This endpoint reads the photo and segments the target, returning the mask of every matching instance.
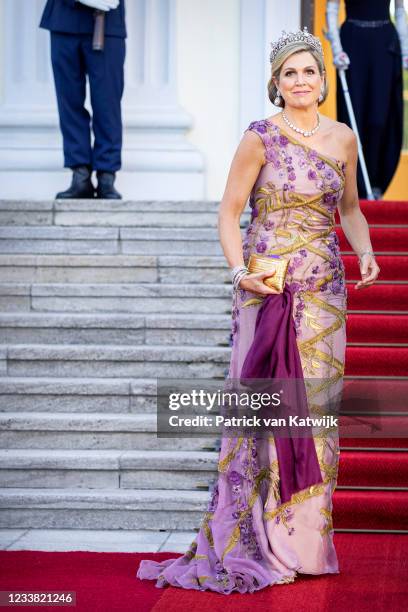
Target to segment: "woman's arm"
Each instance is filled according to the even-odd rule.
[[[218,219],[218,228],[220,240],[227,261],[231,268],[244,264],[242,249],[242,244],[240,228],[240,218],[259,172],[265,161],[264,152],[264,146],[259,136],[252,132],[246,130],[236,151],[231,164],[224,193],[220,205]]]
[[[261,168],[265,163],[265,147],[259,136],[253,132],[247,130],[243,136],[234,155],[229,172],[225,189],[220,205],[218,217],[218,231],[221,245],[228,264],[232,268],[244,265],[242,242],[240,224],[240,218],[257,177]],[[270,272],[261,272],[254,274],[250,274],[240,281],[240,287],[256,293],[267,294],[276,292],[265,285],[261,279],[271,276]]]
[[[380,269],[375,260],[371,243],[367,221],[360,208],[356,181],[358,154],[358,150],[357,137],[351,129],[344,125],[345,139],[345,143],[347,154],[347,164],[345,174],[345,186],[342,198],[338,205],[341,225],[347,239],[360,260],[360,269],[362,280],[357,282],[354,289],[357,289],[372,285],[378,276]]]

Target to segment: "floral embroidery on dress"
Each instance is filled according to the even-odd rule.
[[[267,132],[267,124],[266,120],[257,120],[259,121],[255,121],[251,122],[247,129],[250,130],[254,130],[262,134],[268,133]]]
[[[256,443],[256,437],[248,439],[244,438],[242,447],[246,457],[239,462],[243,469],[243,474],[233,469],[228,472],[227,477],[231,485],[232,492],[235,497],[235,508],[232,513],[232,518],[238,520],[240,535],[240,540],[248,555],[253,555],[256,560],[260,560],[263,558],[253,525],[253,516],[248,503],[249,492],[253,492],[255,485],[255,479],[259,474],[260,470],[258,465]]]
[[[313,148],[290,139],[277,125],[267,120],[263,119],[251,123],[249,128],[258,132],[265,146],[266,158],[278,171],[284,202],[291,203],[291,198],[298,196],[295,192],[301,170],[305,178],[318,192],[323,192],[321,201],[333,216],[332,223],[334,219],[334,212],[341,194],[342,183],[339,174],[345,167],[345,162],[338,161],[336,165]],[[273,254],[280,246],[279,236],[292,236],[284,221],[277,226],[276,234],[269,231],[275,229],[276,222],[268,219],[268,211],[275,201],[279,203],[279,185],[270,182],[264,183],[262,193],[257,197],[258,193],[255,185],[250,195],[249,204],[251,211],[251,224],[248,228],[243,244],[244,259],[248,260],[251,253],[266,254]],[[301,283],[302,290],[341,293],[346,291],[344,280],[344,268],[338,247],[337,237],[333,228],[328,237],[328,260],[325,265],[326,270],[320,268],[313,271]],[[288,274],[299,272],[307,258],[307,248],[295,249],[291,254],[288,270]],[[333,278],[317,285],[318,275],[321,280],[331,274]],[[309,211],[300,208],[299,212],[305,215],[303,222],[310,216]],[[285,217],[282,207],[282,221]]]
[[[302,294],[299,294],[295,309],[294,315],[295,327],[296,336],[299,337],[301,336],[301,324],[303,312],[305,305],[304,300]]]
[[[264,229],[268,231],[273,229],[275,227],[275,223],[271,220],[267,220],[263,225]]]
[[[212,491],[211,497],[207,505],[207,512],[211,512],[212,513],[216,511],[218,503],[219,495],[219,488],[218,483],[216,483]],[[205,519],[207,517],[204,517],[204,521]]]
[[[295,269],[301,267],[303,264],[303,258],[307,258],[307,251],[304,249],[302,249],[298,252],[301,257],[297,256],[294,257],[289,265],[287,269],[288,274],[293,274],[295,271]]]
[[[236,335],[238,331],[239,327],[238,319],[239,315],[239,310],[236,304],[236,301],[234,300],[231,316],[232,317],[231,330],[229,341],[229,345],[232,347],[234,343]]]
[[[289,507],[285,507],[281,513],[277,515],[275,519],[275,523],[278,524],[282,521],[282,525],[283,523],[287,529],[288,533],[288,535],[292,535],[295,531],[294,527],[289,526],[288,527],[287,522],[293,519],[294,515],[293,511],[294,510]]]

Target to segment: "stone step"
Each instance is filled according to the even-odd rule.
[[[157,379],[150,378],[96,378],[20,377],[2,376],[0,380],[0,412],[61,413],[142,414],[155,414],[157,409]],[[370,377],[361,377],[345,376],[345,381],[361,389],[360,393],[369,393],[368,388],[372,388],[372,382]],[[388,377],[384,377],[381,384],[385,394],[393,391],[398,385],[402,386],[402,382]],[[399,395],[398,403],[393,405],[393,409],[404,413],[404,387]]]
[[[223,253],[216,228],[160,228],[156,227],[138,228],[65,227],[55,226],[46,227],[40,226],[0,226],[0,253],[39,254],[68,254],[103,255],[114,254],[169,255],[176,254],[217,255],[221,256]],[[242,238],[246,232],[242,229]]]
[[[198,255],[121,255],[34,255],[24,254],[0,254],[0,277],[3,283],[141,283],[168,283],[172,284],[183,283],[230,283],[230,271],[224,256]],[[401,282],[395,279],[395,265],[400,271],[399,278],[406,284],[405,269],[408,258],[401,253],[377,256],[378,263],[382,270],[382,278],[389,283]],[[358,275],[355,255],[343,255],[343,260],[346,270],[347,281],[356,280]]]
[[[0,226],[0,253],[55,254],[86,254],[90,255],[103,254],[116,254],[121,253],[120,230],[116,228],[92,227],[94,228],[78,227],[71,228],[50,226]]]
[[[185,257],[180,256],[128,255],[49,255],[0,254],[0,276],[3,283],[163,283],[230,283],[230,272],[224,257],[208,256]]]
[[[216,227],[141,227],[131,228],[127,227],[59,226],[26,226],[2,225],[0,229],[0,253],[30,254],[105,255],[119,254],[164,255],[202,255],[222,256],[223,252]],[[375,249],[377,254],[391,254],[395,251],[401,254],[407,254],[406,239],[408,232],[406,228],[387,226],[388,243],[386,247],[381,237],[383,229],[375,227],[370,228],[374,247],[379,239],[380,249]],[[340,244],[345,246],[344,254],[354,253],[344,237],[344,233],[340,226],[335,226],[340,240]],[[244,215],[240,222],[242,239],[244,238],[249,220]]]
[[[210,498],[209,491],[107,489],[64,489],[2,488],[0,492],[0,528],[34,528],[123,529],[152,529],[192,530],[199,527]]]
[[[98,344],[103,343],[121,345],[148,344],[188,344],[206,346],[228,346],[231,324],[230,314],[198,314],[194,314],[171,314],[157,313],[132,315],[111,313],[104,314],[48,313],[37,312],[17,313],[0,313],[0,343],[5,344]],[[229,301],[225,299],[226,307]],[[223,285],[220,293],[224,291]]]
[[[98,489],[102,488],[123,489],[173,489],[188,490],[207,489],[217,474],[218,453],[206,451],[151,450],[126,451],[118,450],[89,450],[83,451],[73,450],[25,450],[0,450],[0,487],[57,488],[83,488]]]
[[[2,488],[0,492],[0,528],[7,529],[51,528],[100,529],[129,529],[134,530],[136,525],[138,529],[195,530],[200,527],[212,495],[209,491],[172,490],[110,489],[68,489]],[[384,497],[384,507],[380,508],[379,518],[374,524],[383,530],[393,532],[396,520],[399,532],[407,533],[401,510],[408,497],[407,491],[388,491]],[[355,527],[355,503],[356,491],[335,490],[333,497],[334,522],[338,529],[353,531]],[[375,506],[377,491],[358,490],[358,501],[360,506],[370,509]],[[368,514],[366,523],[370,524]],[[364,531],[363,525],[358,531]]]
[[[105,488],[118,489],[158,489],[207,490],[216,482],[219,453],[215,451],[141,450],[132,451],[112,450],[90,450],[8,449],[0,451],[0,487],[15,488],[82,488],[97,489]],[[338,489],[374,489],[378,487],[367,485],[366,470],[359,471],[352,467],[355,457],[351,457],[349,451],[342,449],[340,459]],[[403,487],[403,479],[394,478],[390,481],[389,475],[391,464],[397,468],[401,461],[408,459],[408,451],[388,453],[387,462],[378,475],[382,484],[380,488],[393,490],[397,488],[408,491],[408,487]],[[372,450],[361,453],[362,464],[367,466],[371,461]],[[343,469],[348,473],[344,478]]]
[[[7,359],[6,361],[7,353],[7,347],[3,346],[0,345],[0,377],[6,376],[7,374]]]
[[[225,379],[227,366],[230,358],[230,347],[205,347],[186,345],[173,346],[172,350],[162,345],[137,346],[73,345],[64,346],[27,344],[7,346],[7,355],[3,355],[2,365],[8,376],[16,377],[20,376],[92,377],[101,378],[110,377],[132,377],[141,378],[150,377],[153,371],[156,378],[216,378]]]
[[[157,257],[149,255],[48,255],[0,254],[0,277],[3,283],[54,283],[58,282],[67,283],[153,283],[160,282],[160,272],[162,264]],[[16,287],[16,292],[20,288]]]
[[[106,227],[174,227],[189,228],[216,227],[219,202],[208,201],[178,202],[159,201],[155,202],[135,201],[120,201],[116,202],[76,200],[66,201],[13,201],[1,200],[0,205],[0,225],[25,226],[52,226],[75,227],[79,226]],[[250,211],[249,206],[243,214],[243,218],[249,218]]]
[[[168,284],[164,283],[88,284],[76,283],[71,284],[65,283],[27,284],[15,285],[11,283],[0,283],[0,301],[3,311],[16,313],[29,311],[46,312],[106,312],[117,313],[121,312],[148,313],[166,313],[227,314],[231,314],[232,294],[231,284]]]
[[[0,377],[0,412],[82,413],[114,413],[135,414],[154,413],[157,408],[156,396],[157,392],[157,380],[152,378],[129,379],[123,378],[96,378],[16,377]]]
[[[82,413],[75,414],[67,413],[20,413],[4,412],[0,414],[0,449],[22,449],[107,450],[111,449],[132,450],[213,450],[218,444],[215,436],[191,437],[157,437],[157,419],[155,414],[140,414],[124,415],[120,414]]]
[[[178,313],[174,314],[156,313],[145,314],[105,313],[78,313],[32,312],[0,313],[0,343],[4,345],[9,344],[48,344],[55,345],[90,344],[139,345],[183,345],[206,346],[230,346],[231,322],[231,313],[227,307],[228,314],[205,314]],[[384,332],[374,340],[359,332],[357,328],[362,316],[348,311],[349,346],[361,346],[367,344],[372,346],[391,343],[395,346],[407,346],[407,338],[394,327],[388,330],[388,335]],[[389,315],[380,316],[368,313],[364,315],[371,325],[376,321],[380,321],[382,325],[391,320]],[[225,287],[221,286],[220,294],[224,293]],[[224,303],[230,305],[230,299]],[[404,318],[408,323],[408,314]]]

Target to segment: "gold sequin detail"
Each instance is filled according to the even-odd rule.
[[[229,465],[234,458],[241,447],[243,443],[244,438],[240,437],[237,441],[235,447],[228,453],[224,459],[220,460],[218,464],[218,471],[221,472],[226,472],[227,470]]]
[[[290,507],[292,505],[301,503],[310,498],[319,495],[323,493],[327,482],[323,480],[323,483],[313,485],[306,489],[292,494],[291,499],[284,503],[274,510],[262,513],[264,520],[271,520],[279,515],[282,521],[285,522],[284,512],[286,508]]]
[[[325,508],[320,508],[320,513],[327,519],[327,523],[325,527],[320,530],[321,535],[324,536],[328,534],[333,530],[333,526],[332,515],[331,511]]]

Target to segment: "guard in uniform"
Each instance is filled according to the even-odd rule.
[[[76,198],[97,198],[118,199],[122,198],[114,186],[115,174],[121,167],[122,132],[121,101],[124,85],[125,40],[126,34],[124,0],[47,0],[40,23],[40,27],[50,30],[51,42],[51,56],[64,151],[64,166],[73,169],[72,182],[68,189],[55,195],[57,199]],[[92,44],[95,23],[96,11],[104,11],[104,50],[94,50]],[[89,81],[92,112],[92,118],[84,106],[87,75]],[[97,177],[96,191],[91,176],[95,169]],[[94,138],[93,147],[91,143],[91,124]]]

